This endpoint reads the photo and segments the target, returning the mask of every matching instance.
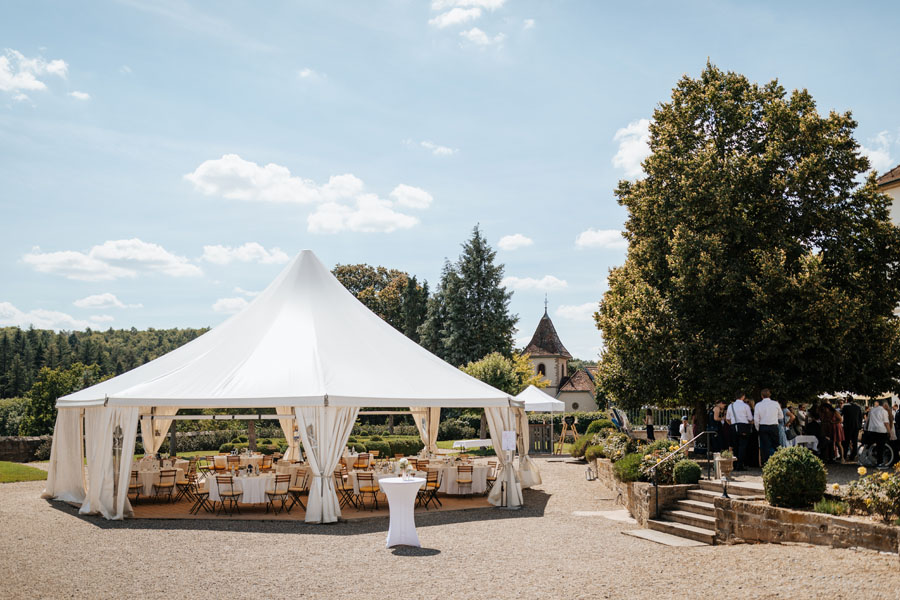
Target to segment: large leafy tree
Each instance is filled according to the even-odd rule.
[[[484,382],[513,396],[518,395],[530,385],[540,388],[546,387],[549,383],[543,376],[536,374],[527,354],[514,353],[511,358],[494,351],[478,361],[473,361],[459,369]]]
[[[513,337],[517,316],[509,314],[509,303],[512,293],[502,286],[504,266],[494,264],[496,253],[489,245],[476,225],[471,238],[463,246],[463,251],[456,263],[445,263],[438,289],[428,302],[427,317],[419,330],[422,344],[431,351],[452,364],[461,366],[495,352],[510,356],[513,349]]]
[[[418,327],[424,322],[428,295],[427,281],[419,284],[415,276],[410,276],[405,272],[380,266],[375,267],[367,264],[343,265],[338,264],[332,271],[337,279],[366,306],[395,328],[415,341],[419,341]]]
[[[595,317],[606,343],[600,366],[601,388],[610,398],[626,405],[708,403],[737,391],[773,387],[777,397],[793,400],[809,399],[824,391],[851,390],[868,395],[896,389],[900,368],[900,330],[894,310],[900,300],[900,230],[889,222],[889,198],[877,192],[874,174],[863,176],[870,166],[852,136],[856,124],[849,113],[820,115],[810,94],[806,90],[788,93],[775,81],[762,86],[708,64],[698,80],[684,77],[673,91],[671,100],[657,107],[650,129],[651,154],[644,163],[645,177],[635,182],[621,181],[615,194],[628,211],[625,236],[629,245],[626,264],[609,272],[609,288]]]
[[[58,398],[74,392],[99,382],[102,378],[100,374],[100,369],[98,365],[86,366],[80,363],[76,363],[67,369],[52,369],[45,367],[40,370],[38,379],[28,394],[30,402],[26,407],[25,413],[20,426],[20,435],[37,435],[52,434],[56,417],[56,402]]]

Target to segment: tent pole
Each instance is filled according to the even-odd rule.
[[[169,442],[169,453],[171,457],[177,455],[176,433],[177,429],[175,420],[172,420],[170,427],[169,435],[170,439]]]

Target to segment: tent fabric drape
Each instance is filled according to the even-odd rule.
[[[522,488],[528,488],[536,485],[540,485],[542,481],[539,470],[534,462],[529,455],[530,443],[530,434],[528,420],[527,416],[523,408],[514,408],[513,411],[515,415],[518,426],[517,446],[519,457],[519,464],[518,473]]]
[[[145,455],[156,454],[159,450],[168,433],[172,419],[159,419],[141,418],[140,425]],[[154,416],[168,416],[177,414],[179,408],[172,406],[157,406],[155,407],[142,407],[140,410],[141,414],[147,414],[152,412]],[[170,448],[170,454],[176,454],[172,450]]]
[[[510,508],[520,507],[523,503],[522,489],[514,466],[508,458],[507,452],[502,449],[502,437],[503,431],[516,431],[517,420],[512,408],[506,407],[492,407],[484,409],[489,427],[491,440],[500,463],[500,471],[497,477],[497,481],[488,496],[488,501],[495,506],[502,505],[502,487],[506,488],[506,506]]]
[[[54,432],[46,486],[42,493],[42,498],[53,498],[63,501],[81,503],[85,499],[83,438],[82,423],[82,410],[77,408],[67,408],[58,411]]]
[[[297,440],[294,437],[295,422],[293,418],[288,418],[284,419],[279,419],[279,423],[287,441],[288,447],[283,458],[290,461],[296,460],[300,460],[301,457]],[[279,415],[293,415],[293,411],[292,407],[286,406],[278,406],[275,411]]]
[[[134,451],[139,409],[135,407],[93,407],[85,409],[85,428],[87,452],[88,487],[86,496],[79,511],[80,514],[100,514],[108,519],[117,520],[132,514],[131,506],[127,499],[127,491]],[[114,498],[114,483],[113,436],[116,426],[121,427],[123,439],[121,458],[118,475],[118,494]]]
[[[437,452],[437,442],[440,420],[441,407],[410,407],[411,412],[416,426],[423,443],[427,451],[433,454]]]
[[[328,523],[337,521],[341,513],[332,475],[342,455],[359,411],[359,407],[335,407],[331,406],[305,407],[294,408],[302,443],[313,478],[309,491],[305,521],[309,523]]]

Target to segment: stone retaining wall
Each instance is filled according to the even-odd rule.
[[[661,512],[668,506],[678,500],[687,498],[687,491],[697,486],[689,485],[664,485],[657,488],[650,483],[642,482],[623,483],[616,479],[613,468],[613,463],[607,459],[596,459],[591,462],[591,466],[597,476],[598,480],[621,496],[624,505],[635,520],[643,527],[647,527],[647,521],[656,517],[656,490],[659,489],[659,508]]]
[[[22,436],[0,436],[0,461],[19,462],[29,462],[34,460],[34,454],[38,447],[44,442],[51,439],[52,436],[47,435],[45,436],[28,437]]]
[[[831,546],[837,548],[859,547],[879,551],[896,553],[900,548],[900,528],[866,521],[805,511],[774,507],[764,502],[754,502],[732,498],[715,498],[716,514],[716,540],[723,543],[756,542],[797,542]]]

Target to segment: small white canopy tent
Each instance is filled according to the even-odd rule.
[[[122,429],[122,457],[132,457],[139,415],[147,452],[157,450],[168,422],[157,417],[174,415],[179,408],[221,408],[276,407],[288,440],[293,440],[293,416],[314,477],[307,510],[306,522],[333,522],[341,515],[332,477],[360,407],[410,407],[427,447],[435,447],[440,407],[485,407],[495,448],[501,447],[502,430],[514,429],[522,405],[505,393],[471,377],[420,347],[370,311],[342,286],[310,250],[301,252],[246,309],[184,346],[127,373],[59,399],[59,408],[45,496],[83,502],[81,511],[118,519],[131,512],[124,484],[113,499],[113,432]],[[503,453],[498,453],[502,469],[497,479],[506,482],[508,507],[521,506],[521,490],[516,474]],[[83,481],[80,449],[82,414],[87,448],[88,485]],[[130,460],[122,460],[117,481],[128,481]],[[493,488],[488,501],[500,505],[500,485]]]
[[[523,391],[516,396],[516,399],[524,403],[524,410],[527,412],[564,412],[565,408],[565,403],[555,399],[545,392],[533,385],[530,385]]]

